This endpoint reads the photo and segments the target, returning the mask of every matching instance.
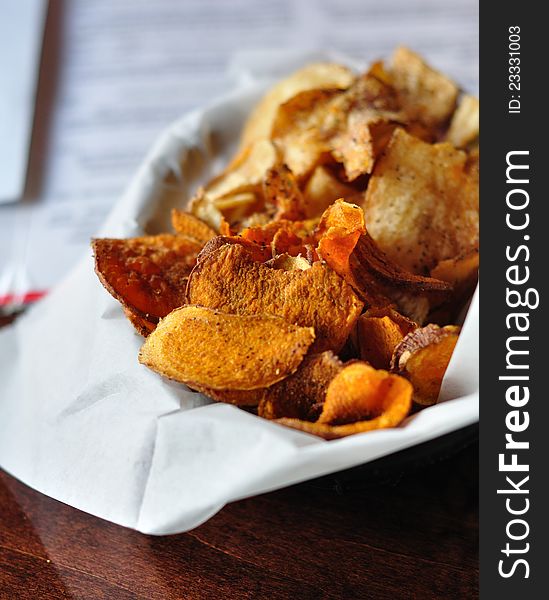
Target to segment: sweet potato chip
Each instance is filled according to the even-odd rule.
[[[161,321],[142,346],[139,357],[140,362],[155,371],[179,382],[219,390],[251,390],[272,385],[295,372],[315,338],[314,329],[310,327],[300,327],[287,322],[282,318],[264,314],[246,315],[228,314],[200,306],[187,305],[173,311]]]
[[[172,209],[171,216],[172,225],[175,231],[178,233],[194,239],[204,244],[217,235],[216,231],[213,229],[206,223],[197,217],[190,213],[176,209]]]
[[[425,63],[419,55],[404,47],[398,47],[393,54],[390,68],[391,82],[398,93],[403,110],[411,120],[418,120],[430,127],[435,128],[441,127],[450,117],[454,110],[459,90],[455,83],[450,79]]]
[[[406,335],[417,328],[417,324],[391,308],[370,309],[357,320],[357,343],[359,348],[360,358],[378,369],[389,369],[394,350]]]
[[[425,317],[429,309],[429,302],[426,295],[437,305],[447,297],[451,287],[448,283],[416,275],[405,270],[393,262],[382,252],[369,235],[365,228],[363,211],[358,206],[338,200],[323,213],[318,230],[318,254],[355,289],[359,295],[369,306],[382,307],[396,303],[404,314],[416,320]],[[419,296],[424,297],[421,301],[413,301]],[[416,309],[419,305],[421,309],[421,313]]]
[[[241,236],[218,236],[206,244],[198,255],[196,260],[196,264],[200,263],[206,257],[220,248],[228,244],[237,244],[243,246],[250,255],[253,260],[259,262],[265,262],[272,259],[272,254],[271,247],[264,244],[257,243],[244,238]]]
[[[341,437],[357,433],[396,426],[409,414],[412,402],[412,385],[405,379],[382,370],[377,370],[365,363],[358,361],[347,363],[329,384],[321,415],[317,421],[313,423],[295,418],[277,418],[278,423],[329,439]]]
[[[123,311],[127,318],[134,327],[138,333],[144,337],[148,336],[150,332],[154,330],[156,326],[156,322],[150,321],[146,319],[136,312],[134,312],[129,308],[123,305]]]
[[[326,209],[322,216],[317,230],[318,244],[317,251],[320,257],[326,261],[332,268],[350,283],[354,283],[349,264],[350,257],[361,235],[366,233],[364,221],[364,215],[362,209],[356,205],[348,203],[340,199]]]
[[[187,278],[194,265],[202,244],[191,238],[182,235],[162,234],[129,239],[96,239],[91,242],[95,256],[95,270],[100,280],[113,297],[137,317],[143,318],[153,324],[174,309],[184,304]]]
[[[466,148],[477,141],[479,136],[479,101],[476,97],[469,95],[464,95],[452,118],[449,129],[445,137],[446,140],[458,148]]]
[[[266,262],[266,266],[277,269],[281,269],[285,271],[304,270],[311,268],[311,264],[304,256],[293,256],[286,254],[281,254]]]
[[[332,203],[341,198],[347,200],[356,194],[356,190],[352,187],[341,182],[324,166],[319,166],[314,170],[305,187],[304,194],[306,201],[306,217],[316,217],[321,215]]]
[[[467,154],[447,143],[428,144],[397,128],[385,153],[377,162],[366,192],[364,207],[367,229],[371,236],[391,260],[413,273],[426,275],[441,261],[469,252],[478,246],[479,211],[478,206],[478,174],[468,159]]]
[[[330,383],[343,368],[343,364],[332,352],[328,351],[318,354],[309,355],[305,358],[295,373],[282,381],[266,389],[258,408],[258,415],[270,419],[274,419],[284,417],[301,419],[309,421],[317,421],[326,397],[326,392]]]
[[[320,263],[315,263],[310,269],[285,271],[268,267],[261,263],[255,262],[243,246],[234,244],[222,247],[200,260],[190,276],[187,291],[188,303],[201,305],[235,314],[268,314],[280,316],[290,323],[315,328],[316,336],[314,351],[319,352],[326,350],[339,351],[345,342],[359,315],[363,305],[351,288],[333,271]]]
[[[241,141],[241,148],[245,148],[257,140],[270,138],[274,120],[279,106],[301,92],[308,90],[321,89],[343,89],[349,87],[353,82],[355,77],[348,68],[334,63],[315,63],[307,66],[299,70],[277,84],[267,93],[253,111],[245,126]]]
[[[443,378],[458,339],[460,329],[456,326],[448,326],[441,328],[433,323],[409,333],[396,348],[393,355],[391,366],[391,370],[406,378],[412,383],[414,390],[413,400],[420,405],[431,405],[437,402]]]
[[[192,382],[192,389],[201,393],[218,402],[222,402],[235,405],[242,407],[257,407],[264,395],[264,388],[260,388],[249,390],[242,390],[228,389],[218,390]]]

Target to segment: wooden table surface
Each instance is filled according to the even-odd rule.
[[[72,598],[77,599],[232,599],[247,598],[272,599],[362,598],[369,599],[435,599],[472,598],[478,597],[478,443],[473,443],[453,456],[436,463],[407,468],[398,482],[381,482],[368,472],[352,475],[341,489],[329,489],[334,482],[308,483],[230,504],[205,524],[186,534],[163,537],[146,536],[98,519],[39,494],[0,470],[0,598],[24,600]]]

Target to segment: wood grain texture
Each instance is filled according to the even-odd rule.
[[[300,599],[336,598],[409,599],[472,598],[478,596],[478,451],[476,443],[448,460],[407,472],[396,485],[362,482],[358,489],[339,494],[324,485],[309,483],[231,504],[205,524],[186,534],[164,537],[147,536],[107,523],[36,493],[0,470],[0,599],[109,599],[144,598],[154,600],[221,598]]]

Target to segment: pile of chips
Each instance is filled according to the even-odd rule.
[[[398,47],[388,65],[378,62],[360,76],[337,64],[311,64],[274,86],[259,103],[246,123],[236,155],[223,172],[197,191],[186,210],[172,211],[173,232],[130,239],[94,239],[96,273],[107,290],[121,303],[129,320],[145,340],[138,358],[144,365],[218,401],[232,403],[278,423],[330,439],[380,428],[397,426],[413,409],[434,404],[460,332],[454,322],[473,292],[478,276],[478,102],[408,49]]]

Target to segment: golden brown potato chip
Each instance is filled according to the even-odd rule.
[[[355,77],[348,68],[334,63],[316,63],[304,67],[278,83],[267,93],[253,111],[246,124],[241,138],[241,148],[245,148],[257,140],[270,138],[274,120],[279,106],[301,92],[313,89],[343,89],[349,87],[353,82]]]
[[[205,223],[215,231],[220,233],[224,218],[222,213],[217,209],[213,201],[205,197],[203,188],[199,188],[194,196],[191,200],[188,207],[190,213]]]
[[[224,233],[223,228],[224,223],[228,226],[228,230],[238,230],[242,222],[252,215],[263,209],[264,205],[263,198],[260,193],[246,192],[241,192],[228,195],[214,200],[213,203],[218,211],[222,214],[223,218],[219,231],[222,235]]]
[[[454,110],[459,90],[455,83],[450,79],[425,63],[419,55],[404,47],[398,47],[393,54],[390,70],[391,82],[397,91],[403,110],[411,120],[418,120],[430,127],[437,128],[443,125],[450,117]]]
[[[278,423],[329,439],[331,439],[382,428],[395,427],[400,424],[410,411],[412,402],[412,387],[406,379],[381,370],[377,370],[365,363],[358,361],[347,363],[329,384],[322,412],[317,422],[310,422],[293,418],[277,418]]]
[[[374,110],[353,111],[349,114],[347,129],[335,137],[332,142],[333,154],[337,161],[343,163],[348,181],[352,181],[361,175],[371,173],[373,169],[375,161],[389,141],[398,122],[389,120]]]
[[[187,278],[194,265],[202,244],[194,239],[182,235],[163,234],[129,239],[96,239],[91,242],[95,256],[95,271],[108,292],[135,315],[153,323],[184,303]]]
[[[406,335],[418,327],[415,323],[391,308],[370,309],[357,320],[357,342],[361,359],[367,362],[377,369],[389,369],[394,350]]]
[[[205,198],[214,200],[238,193],[253,191],[260,186],[267,171],[278,162],[278,155],[275,147],[270,140],[259,140],[250,145],[238,160],[232,162],[226,170],[211,181],[204,189]]]
[[[344,118],[339,109],[335,110],[332,101],[342,92],[338,90],[314,89],[302,92],[293,97],[279,107],[273,126],[272,135],[274,141],[281,152],[283,161],[299,181],[305,177],[317,166],[331,160],[331,139],[342,125],[340,121]]]
[[[317,166],[331,161],[330,155],[343,164],[347,179],[353,180],[360,176],[371,172],[376,157],[386,144],[394,127],[401,120],[395,91],[375,77],[365,73],[347,90],[308,90],[297,95],[279,107],[273,126],[272,137],[282,153],[283,160],[300,181]]]
[[[466,148],[477,141],[479,136],[479,101],[476,97],[469,95],[464,95],[452,118],[449,129],[445,137],[446,140],[458,148]]]
[[[304,194],[306,201],[306,215],[308,218],[320,216],[328,207],[338,199],[344,199],[348,201],[352,196],[356,195],[356,190],[352,187],[341,182],[324,166],[319,166],[314,170],[305,187]]]
[[[448,326],[441,328],[433,323],[409,333],[395,349],[391,365],[391,370],[405,377],[412,383],[414,390],[414,401],[422,405],[431,405],[437,402],[443,378],[459,336],[459,326]]]
[[[204,244],[216,236],[216,231],[212,229],[209,225],[197,217],[190,213],[176,209],[172,209],[171,216],[172,225],[177,234],[181,234],[194,239]]]
[[[305,199],[292,173],[286,165],[277,165],[267,171],[263,181],[263,195],[266,202],[276,206],[275,220],[287,220],[298,221],[303,220],[306,216],[306,210]]]
[[[385,153],[378,161],[369,182],[364,202],[364,209],[367,229],[371,236],[391,260],[413,273],[427,275],[439,262],[470,251],[478,246],[479,211],[478,206],[478,173],[470,164],[466,154],[447,143],[428,144],[408,134],[401,129],[397,129]]]
[[[320,263],[315,263],[310,269],[285,271],[268,267],[261,263],[255,262],[243,246],[234,244],[222,247],[200,260],[190,276],[187,291],[188,303],[201,305],[235,314],[268,314],[280,316],[290,323],[315,328],[316,338],[313,351],[320,352],[326,350],[339,351],[345,342],[359,315],[363,305],[351,288],[333,271]]]
[[[310,421],[317,421],[326,397],[326,392],[330,383],[343,368],[343,364],[332,352],[328,351],[318,354],[309,355],[305,358],[295,373],[282,381],[264,390],[263,396],[258,409],[258,415],[270,419],[275,419],[283,417],[294,418]]]
[[[222,390],[251,390],[268,386],[282,380],[296,370],[315,338],[314,329],[310,327],[302,327],[288,323],[282,318],[264,314],[244,315],[229,314],[199,306],[187,305],[173,311],[161,321],[142,346],[139,357],[140,362],[159,373],[187,385]]]

